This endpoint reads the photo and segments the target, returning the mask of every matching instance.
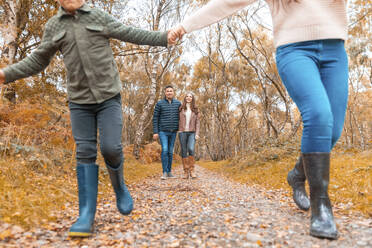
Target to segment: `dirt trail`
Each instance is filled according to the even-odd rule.
[[[68,239],[67,234],[68,229],[77,216],[78,212],[77,206],[65,212],[60,218],[58,223],[51,223],[49,227],[34,230],[26,232],[19,228],[10,226],[6,224],[0,225],[0,233],[9,230],[13,233],[0,242],[0,247],[150,247],[323,247],[372,247],[372,219],[355,216],[346,216],[338,213],[335,206],[335,218],[341,237],[335,241],[314,238],[309,235],[309,213],[297,210],[292,200],[279,191],[267,191],[259,187],[248,187],[228,180],[203,168],[197,167],[198,179],[188,180],[179,178],[162,181],[159,177],[150,178],[145,181],[130,187],[135,203],[135,208],[132,214],[128,216],[121,216],[116,209],[114,197],[99,202],[96,217],[95,234],[87,239]],[[175,174],[181,177],[181,170],[176,170]]]

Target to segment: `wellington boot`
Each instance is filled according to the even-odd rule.
[[[78,187],[79,203],[79,218],[71,227],[68,234],[71,237],[87,237],[93,234],[93,229],[94,221],[96,210],[97,199],[98,183],[98,166],[95,164],[78,164],[76,168],[77,174]]]
[[[126,215],[130,214],[133,209],[133,200],[127,187],[124,181],[123,174],[123,163],[121,163],[120,167],[116,168],[113,168],[107,164],[106,164],[114,191],[115,191],[117,203],[117,207],[120,213],[124,215]]]
[[[309,210],[310,206],[310,201],[306,192],[305,187],[305,182],[306,178],[305,174],[302,160],[301,155],[300,157],[295,165],[295,167],[288,173],[287,180],[288,184],[292,187],[293,193],[293,197],[294,201],[300,209],[305,210]]]
[[[338,234],[334,220],[331,203],[328,194],[329,175],[330,165],[330,153],[308,153],[306,154],[302,154],[305,171],[309,183],[310,189],[311,219],[310,235],[321,238],[336,239],[338,238]]]

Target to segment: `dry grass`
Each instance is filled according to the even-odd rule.
[[[341,211],[347,213],[351,211],[357,211],[362,213],[367,216],[372,217],[372,151],[357,152],[355,151],[336,151],[332,153],[331,166],[331,180],[329,190],[332,201],[341,207]],[[212,162],[204,161],[197,163],[205,168],[222,174],[236,181],[250,185],[257,184],[269,189],[285,189],[290,195],[290,189],[286,181],[286,177],[289,170],[292,169],[297,159],[296,155],[291,155],[288,150],[282,149],[268,149],[265,151],[260,151],[260,153],[254,153],[247,155],[243,158],[228,161]]]
[[[41,167],[37,169],[28,167],[24,161],[16,158],[7,157],[6,161],[0,161],[0,220],[9,223],[17,224],[27,228],[45,224],[56,219],[53,213],[63,211],[66,205],[76,205],[78,200],[77,195],[77,185],[75,171],[75,164],[69,162],[62,167],[54,166]],[[149,176],[161,173],[161,163],[157,162],[150,164],[145,164],[136,160],[129,154],[127,154],[124,170],[125,178],[127,184],[131,185]],[[101,157],[100,157],[97,162],[100,166],[99,193],[99,197],[98,201],[108,195],[113,194],[108,174]]]

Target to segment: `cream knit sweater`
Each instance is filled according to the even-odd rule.
[[[266,0],[271,12],[273,23],[275,47],[286,44],[310,40],[329,39],[347,39],[347,17],[346,10],[347,0],[300,0],[296,2],[292,0],[290,4],[282,5],[289,0]],[[181,24],[187,33],[210,25],[234,13],[257,0],[210,0],[209,3],[187,18]]]

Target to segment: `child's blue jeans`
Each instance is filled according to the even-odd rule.
[[[290,96],[296,104],[301,113],[303,124],[303,132],[301,149],[302,153],[325,152],[330,152],[340,136],[343,128],[348,96],[348,60],[344,45],[344,41],[337,39],[327,39],[325,40],[318,40],[301,42],[284,45],[277,48],[276,53],[276,60],[279,73],[282,80]]]

